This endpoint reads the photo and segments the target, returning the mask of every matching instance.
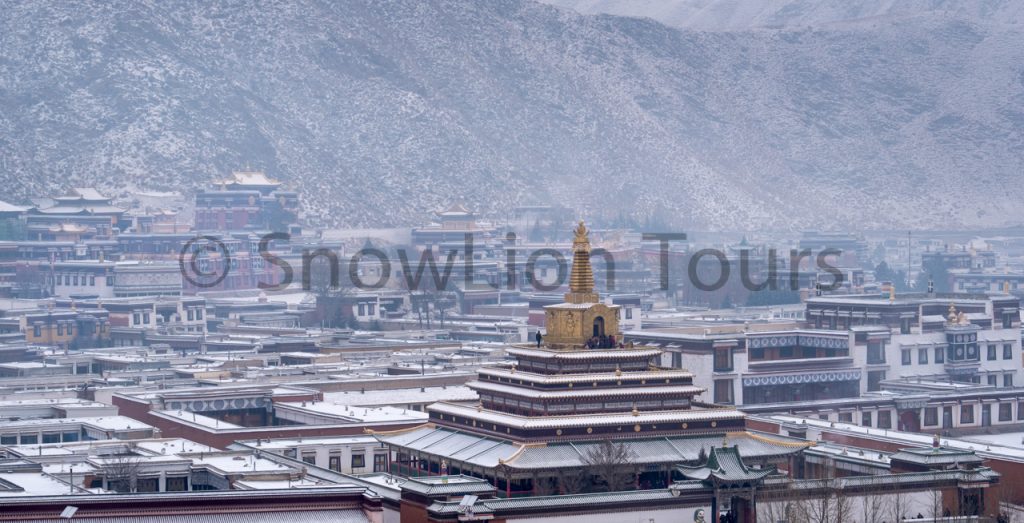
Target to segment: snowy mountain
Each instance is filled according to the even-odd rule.
[[[133,188],[189,190],[249,164],[299,189],[312,220],[350,226],[421,223],[429,212],[456,198],[498,212],[517,204],[558,201],[575,207],[582,216],[658,213],[681,227],[728,229],[823,227],[865,228],[979,226],[1019,223],[1024,157],[1024,39],[1017,26],[966,13],[893,17],[820,28],[793,27],[697,32],[670,27],[649,19],[581,15],[571,10],[520,0],[478,2],[399,0],[394,2],[305,0],[266,3],[177,1],[67,3],[36,0],[4,5],[0,13],[0,177],[12,201],[73,186],[95,185],[114,194]]]
[[[546,3],[574,10],[584,14],[606,14],[635,17],[647,17],[671,26],[702,31],[739,31],[757,28],[837,27],[853,23],[868,23],[889,22],[925,16],[968,19],[976,23],[991,23],[1009,26],[1024,24],[1024,4],[1016,0],[743,0],[542,0]]]

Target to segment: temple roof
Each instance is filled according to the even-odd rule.
[[[704,466],[697,467],[680,466],[676,468],[687,478],[705,481],[712,480],[729,483],[758,481],[772,472],[771,470],[749,470],[742,461],[738,448],[734,447],[713,447]]]
[[[398,433],[377,435],[378,439],[390,445],[441,457],[453,462],[460,462],[487,468],[503,465],[515,470],[547,470],[585,466],[585,457],[592,448],[601,444],[601,440],[548,443],[522,443],[466,432],[451,428],[430,425]],[[616,439],[627,445],[637,465],[689,462],[697,460],[701,451],[722,444],[723,436],[664,436]],[[749,432],[731,432],[726,435],[729,444],[742,450],[743,455],[752,459],[788,455],[806,448],[810,444],[781,436],[766,436]]]
[[[490,368],[485,367],[478,370],[478,374],[506,378],[512,378],[533,383],[544,384],[589,383],[594,381],[601,382],[612,382],[626,380],[650,380],[680,378],[694,378],[690,371],[669,369],[640,372],[625,372],[620,375],[608,372],[598,373],[558,374],[540,374],[527,372],[519,370],[513,372],[511,369],[495,367]]]
[[[970,450],[941,447],[931,447],[929,448],[911,448],[903,449],[889,456],[891,461],[901,461],[925,466],[946,465],[977,465],[983,463],[983,459]]]
[[[230,178],[226,179],[221,183],[230,184],[235,184],[245,186],[279,186],[282,182],[268,178],[262,171],[235,171]]]
[[[548,391],[510,385],[477,381],[472,381],[466,385],[475,390],[504,393],[520,397],[535,399],[588,398],[601,398],[617,396],[630,396],[669,395],[694,396],[705,392],[705,388],[689,385],[675,385],[626,387],[613,389],[603,388],[583,388]]]
[[[701,421],[742,420],[745,416],[739,411],[727,408],[650,411],[615,413],[551,415],[530,417],[483,409],[479,410],[475,407],[442,402],[427,406],[428,411],[528,430],[574,427],[588,427],[660,423],[675,423]]]
[[[516,356],[522,356],[535,359],[582,360],[596,359],[647,358],[658,356],[664,351],[660,349],[643,348],[629,349],[593,349],[573,351],[527,348],[523,347],[507,348],[505,353]]]

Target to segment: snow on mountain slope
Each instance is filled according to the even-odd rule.
[[[1012,26],[1024,23],[1024,3],[1013,0],[740,0],[542,0],[546,3],[574,10],[584,14],[606,14],[635,17],[647,17],[675,27],[706,31],[739,31],[758,28],[838,26],[857,21],[887,21],[926,16],[967,19],[977,23],[988,23]]]
[[[130,185],[156,190],[190,190],[247,164],[297,187],[312,220],[334,225],[371,226],[420,223],[427,213],[456,198],[498,213],[512,205],[540,201],[568,203],[583,216],[659,213],[680,227],[733,228],[855,227],[860,228],[979,226],[1020,222],[1024,118],[1024,52],[1020,30],[946,17],[921,17],[869,27],[708,32],[680,31],[646,19],[586,15],[522,0],[480,2],[399,0],[394,2],[303,0],[270,3],[142,2],[49,3],[39,0],[4,6],[0,28],[0,177],[12,201],[73,186],[96,185],[115,193]]]

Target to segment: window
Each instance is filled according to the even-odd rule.
[[[27,434],[23,434],[20,439],[21,445],[32,444],[38,444],[38,435],[32,434],[31,435]]]
[[[203,310],[202,308],[198,308],[197,310],[196,308],[196,320],[202,320],[203,318]]]
[[[988,375],[987,377],[987,381],[988,385],[992,387],[996,387],[997,385],[997,376],[995,375]]]
[[[304,463],[315,465],[316,463],[316,457],[315,453],[303,453],[301,458]]]
[[[141,323],[141,315],[138,313],[134,313],[133,316],[133,325],[137,325]]]
[[[727,348],[716,348],[714,356],[714,370],[719,372],[724,371],[732,371],[732,366],[731,349]]]
[[[373,472],[387,472],[387,454],[374,454],[374,459]]]
[[[764,360],[764,348],[751,348],[750,351],[750,360]]]
[[[61,433],[44,433],[42,436],[42,443],[46,444],[51,443],[60,443],[61,439]]]
[[[150,323],[150,315],[148,312],[144,312],[142,318],[143,316],[143,323],[148,324]]]
[[[57,335],[60,336],[64,335],[64,325],[61,323],[57,323]]]
[[[1004,344],[1003,347],[1003,358],[1004,360],[1008,360],[1012,359],[1013,356],[1012,351],[1012,344]]]
[[[68,336],[72,336],[74,333],[74,325],[69,323],[66,328],[66,332]]]
[[[1003,379],[1003,386],[1006,387],[1013,387],[1013,374],[1004,374]]]
[[[1024,402],[1018,402],[1017,409],[1017,419],[1020,420],[1024,420]]]
[[[628,306],[625,310],[625,318],[628,319],[632,319],[632,308],[628,308]]]
[[[714,380],[714,402],[721,404],[729,404],[733,402],[732,393],[732,380]]]
[[[988,345],[987,348],[987,359],[990,360],[996,360],[996,346],[994,345]]]
[[[106,279],[106,286],[110,287],[114,285],[114,277],[112,276],[107,276]]]
[[[166,485],[165,489],[169,492],[187,491],[187,477],[167,477],[166,480]]]
[[[334,471],[341,472],[340,464],[341,460],[341,455],[331,455],[329,458],[329,468]]]
[[[945,350],[941,347],[936,347],[934,350],[934,363],[944,363],[945,355]]]
[[[90,275],[89,278],[89,286],[95,286],[95,275]]]
[[[882,342],[869,342],[867,346],[867,364],[885,364],[885,359],[884,348]]]
[[[868,371],[868,391],[877,391],[881,390],[880,382],[885,379],[886,375],[886,371],[883,370],[879,371]]]
[[[365,454],[359,453],[361,454],[352,454],[351,459],[351,463],[352,469],[362,468],[365,467]]]
[[[61,437],[63,442],[75,442],[79,441],[79,434],[76,432],[64,432]]]
[[[0,436],[0,445],[13,446],[18,445],[18,438],[17,434],[4,434]]]
[[[872,413],[870,412],[863,412],[862,415],[862,425],[866,427],[871,427],[872,425]]]
[[[998,420],[1001,422],[1012,421],[1012,403],[1000,403],[998,411]]]
[[[852,421],[852,412],[840,412],[838,418],[840,422],[849,423],[853,422]]]
[[[888,429],[892,428],[891,423],[891,411],[886,410],[878,412],[877,427],[879,428]]]
[[[912,360],[911,351],[907,349],[903,349],[901,352],[901,364],[905,366],[910,365]]]
[[[34,325],[33,328],[33,335],[36,337],[41,337],[41,326],[39,325]]]
[[[187,312],[187,321],[193,321],[194,317],[194,313],[192,309],[188,309]]]
[[[937,407],[925,407],[924,425],[929,426],[938,426],[938,421],[937,414],[938,410]]]
[[[78,275],[74,275],[72,279],[74,287],[79,285],[79,277]]]
[[[928,349],[918,349],[918,363],[924,365],[928,364]]]
[[[974,424],[974,405],[961,405],[960,422],[962,424]]]

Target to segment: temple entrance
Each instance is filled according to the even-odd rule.
[[[593,336],[598,337],[604,336],[605,332],[605,323],[603,317],[599,316],[594,319],[593,326]]]
[[[903,410],[899,415],[900,430],[912,432],[920,432],[921,428],[920,426],[919,411],[915,409],[916,410]]]

